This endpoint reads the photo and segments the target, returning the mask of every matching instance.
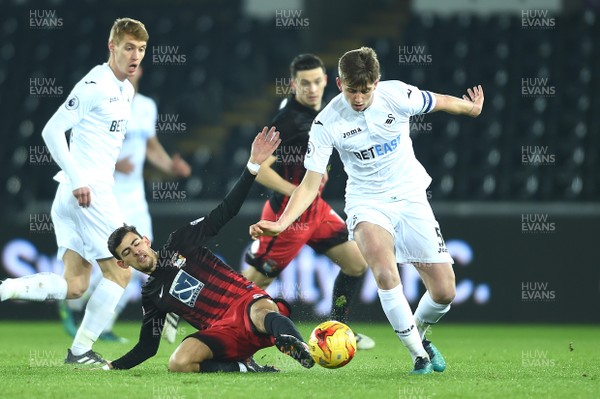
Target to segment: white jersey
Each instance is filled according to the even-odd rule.
[[[157,119],[157,107],[155,102],[150,98],[139,93],[136,93],[133,99],[131,109],[131,114],[123,144],[118,160],[128,158],[133,167],[132,173],[127,174],[115,171],[114,175],[115,181],[115,193],[119,198],[123,195],[134,194],[139,198],[145,198],[144,190],[143,171],[146,155],[147,143],[149,139],[155,136],[155,127]]]
[[[305,169],[321,173],[325,173],[333,148],[338,151],[348,177],[346,188],[346,200],[365,198],[395,201],[417,190],[425,190],[432,180],[414,154],[410,137],[409,117],[429,112],[435,107],[435,98],[429,91],[421,91],[417,88],[400,81],[380,81],[373,94],[373,102],[366,110],[360,112],[353,110],[341,92],[316,117],[311,128],[308,148],[304,163]]]
[[[97,182],[113,184],[113,174],[117,157],[120,151],[130,114],[130,107],[134,92],[133,86],[128,80],[122,81],[118,80],[108,65],[105,63],[95,67],[76,84],[63,105],[55,112],[70,122],[72,126],[70,141],[70,153],[80,172],[90,183]],[[69,182],[68,176],[62,170],[54,178],[60,182]]]

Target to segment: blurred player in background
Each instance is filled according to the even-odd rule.
[[[373,272],[383,310],[397,335],[410,353],[414,364],[413,375],[444,371],[446,365],[442,355],[425,337],[428,326],[439,321],[448,310],[455,295],[455,280],[451,258],[448,253],[439,227],[426,196],[426,190],[432,179],[415,157],[410,136],[409,117],[414,115],[437,111],[476,117],[482,112],[484,97],[481,86],[469,89],[463,99],[426,91],[399,81],[380,81],[380,68],[376,53],[371,48],[363,47],[346,53],[339,59],[337,85],[341,92],[317,116],[312,126],[304,165],[308,169],[300,185],[295,189],[285,210],[276,221],[262,220],[249,228],[252,237],[280,234],[308,208],[318,194],[333,148],[337,150],[347,172],[346,203],[347,224],[351,238],[355,240]],[[415,265],[427,289],[414,314],[404,296],[396,262]]]
[[[65,102],[49,120],[43,130],[42,135],[53,158],[62,169],[55,177],[59,184],[51,213],[58,246],[58,255],[64,261],[64,275],[41,273],[15,279],[6,279],[0,287],[1,300],[13,299],[37,301],[78,298],[86,291],[89,285],[92,261],[97,261],[104,276],[90,297],[83,319],[64,363],[83,364],[104,364],[105,360],[92,350],[92,346],[109,322],[129,280],[131,273],[129,269],[120,267],[106,246],[106,239],[124,220],[113,192],[115,164],[121,147],[130,115],[134,89],[128,78],[134,76],[145,54],[148,38],[148,34],[143,24],[137,20],[122,18],[115,21],[111,30],[108,43],[110,55],[107,63],[95,67],[77,83]],[[65,140],[65,133],[71,128],[70,143]]]
[[[152,223],[145,192],[143,175],[144,163],[146,159],[159,170],[171,176],[187,177],[191,174],[191,169],[187,162],[177,154],[170,157],[159,141],[156,135],[157,109],[155,101],[139,92],[139,82],[144,70],[139,66],[135,74],[128,78],[136,91],[131,106],[131,114],[123,144],[116,164],[114,176],[115,182],[114,191],[126,223],[136,226],[139,232],[153,241]],[[124,339],[115,335],[112,330],[115,321],[130,299],[137,294],[137,288],[140,284],[134,282],[145,280],[145,276],[137,271],[132,270],[132,279],[116,308],[114,316],[101,335],[100,339],[112,341],[124,342]],[[65,328],[69,334],[74,335],[76,330],[77,313],[82,311],[94,285],[78,300],[60,302],[60,313]],[[170,315],[165,330],[166,337],[170,342],[174,342],[178,316]]]
[[[348,233],[344,221],[320,196],[328,177],[325,171],[317,196],[307,209],[288,229],[275,237],[263,236],[252,245],[246,256],[246,262],[251,266],[243,272],[244,276],[264,289],[279,275],[298,254],[305,244],[313,248],[316,252],[327,256],[341,268],[334,284],[331,318],[346,323],[349,308],[359,290],[367,264],[354,241],[348,241]],[[271,122],[281,133],[282,144],[277,152],[279,156],[272,156],[262,165],[257,176],[257,181],[273,191],[271,198],[264,203],[261,219],[277,220],[284,210],[294,189],[301,182],[306,170],[303,164],[308,142],[309,131],[314,119],[321,109],[324,91],[327,83],[326,69],[321,59],[314,54],[300,54],[290,63],[291,85],[294,93],[287,101]],[[358,349],[371,349],[375,344],[372,339],[362,334],[356,334]]]
[[[150,276],[142,291],[142,303],[144,316],[138,342],[133,349],[120,358],[107,364],[104,369],[129,369],[156,355],[160,342],[160,336],[167,312],[176,312],[199,331],[186,337],[170,357],[168,370],[176,372],[267,372],[279,371],[273,367],[257,365],[251,357],[260,349],[276,345],[279,350],[297,360],[304,367],[309,368],[315,365],[306,345],[297,329],[288,317],[289,309],[284,303],[272,300],[267,293],[225,264],[205,246],[208,240],[216,236],[222,227],[238,213],[251,187],[260,164],[271,155],[280,143],[279,132],[265,127],[254,139],[248,164],[240,178],[222,202],[206,216],[197,219],[173,232],[161,250],[157,252],[150,247],[150,241],[131,226],[120,227],[109,237],[108,246],[122,268],[131,267]]]

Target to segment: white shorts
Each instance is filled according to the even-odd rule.
[[[439,227],[425,193],[425,191],[409,198],[391,202],[387,201],[356,201],[350,202],[346,205],[347,223],[350,239],[353,239],[354,229],[361,221],[369,222],[381,226],[391,234],[395,243],[395,254],[397,263],[454,263],[452,257],[449,255]]]
[[[110,185],[106,184],[95,184],[91,186],[91,205],[87,208],[80,207],[72,193],[72,189],[69,183],[60,183],[57,189],[56,195],[52,205],[51,214],[56,236],[58,249],[57,257],[61,260],[67,249],[75,251],[85,259],[89,261],[106,259],[113,257],[108,249],[107,242],[109,236],[112,232],[123,224],[123,220],[120,209]]]

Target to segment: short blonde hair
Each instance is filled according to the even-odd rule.
[[[338,69],[339,76],[343,83],[350,87],[357,88],[365,87],[375,82],[380,79],[380,66],[377,55],[373,49],[369,47],[362,47],[360,48],[346,52],[339,60]]]
[[[125,35],[130,35],[139,41],[147,42],[149,38],[148,33],[143,23],[137,20],[130,18],[119,18],[115,20],[115,21],[111,29],[109,38],[109,42],[112,42],[116,45],[120,43],[123,39]]]

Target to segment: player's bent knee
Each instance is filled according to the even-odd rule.
[[[68,288],[66,296],[65,300],[66,299],[78,299],[82,297],[86,290],[79,289],[75,290],[75,289]]]
[[[83,295],[87,290],[89,286],[88,282],[81,279],[66,279],[67,283],[67,290],[66,299],[77,299],[83,296]]]
[[[172,372],[199,372],[199,363],[197,360],[196,362],[192,361],[191,357],[186,355],[184,351],[176,351],[170,356],[168,368]]]
[[[395,265],[392,267],[372,267],[372,271],[377,284],[379,288],[386,289],[390,289],[395,287],[399,284],[401,284],[401,282],[398,271]]]
[[[358,277],[363,275],[366,271],[367,269],[367,265],[365,264],[358,264],[342,269],[342,270],[346,275],[354,277]]]
[[[189,367],[189,363],[182,362],[174,353],[170,358],[168,367],[170,372],[184,372],[188,371]]]
[[[450,286],[445,288],[441,290],[435,291],[434,292],[430,291],[430,295],[433,301],[439,304],[451,304],[454,299],[456,295],[456,290],[454,286]]]

